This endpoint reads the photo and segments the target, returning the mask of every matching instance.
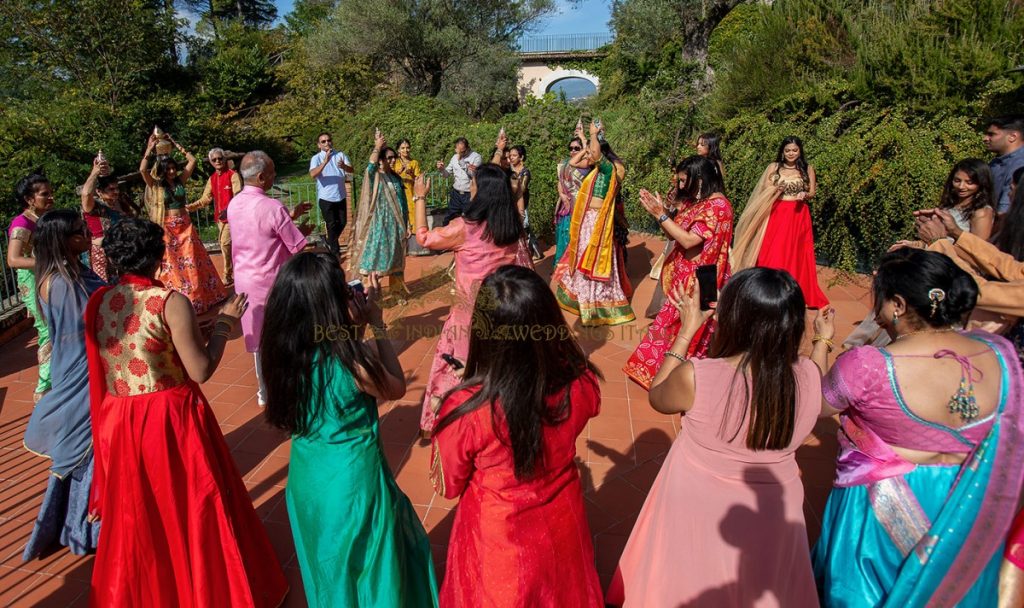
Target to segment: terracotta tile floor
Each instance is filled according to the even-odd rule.
[[[627,380],[620,368],[642,336],[646,319],[633,325],[582,334],[581,342],[604,374],[602,411],[576,443],[599,572],[606,585],[648,490],[677,431],[679,418],[661,415],[649,408],[645,392]],[[86,606],[92,558],[75,556],[62,549],[44,559],[22,564],[20,555],[36,515],[46,479],[47,462],[23,450],[22,435],[32,408],[31,398],[36,376],[34,338],[29,331],[0,347],[0,528],[0,604],[24,606]],[[417,439],[420,404],[435,342],[450,298],[444,274],[450,255],[409,259],[407,279],[416,296],[408,306],[388,308],[386,318],[401,336],[398,347],[409,385],[405,398],[380,405],[383,447],[401,488],[408,494],[429,533],[438,572],[443,572],[446,547],[456,502],[436,496],[428,478],[429,445]],[[218,371],[202,388],[214,407],[237,464],[293,587],[285,606],[306,605],[293,548],[283,494],[287,476],[289,441],[265,425],[256,402],[252,356],[244,351],[241,339],[231,341]],[[809,536],[816,539],[832,475],[837,422],[822,420],[798,454],[807,492],[805,507]],[[818,277],[838,311],[838,333],[841,338],[865,315],[867,290],[865,277],[840,277],[822,268]],[[655,239],[633,236],[627,267],[636,290],[633,306],[642,314],[650,299],[655,284],[645,277],[659,244]],[[539,273],[550,277],[551,258],[539,264]]]

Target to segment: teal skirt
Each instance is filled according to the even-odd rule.
[[[883,606],[906,559],[918,559],[913,554],[905,558],[893,543],[886,531],[876,518],[865,486],[832,489],[825,509],[821,534],[812,554],[813,568],[823,607],[866,607]],[[936,519],[960,470],[960,465],[920,466],[903,476],[930,520]],[[959,605],[974,607],[996,606],[998,595],[998,578],[1002,552],[1002,547],[993,555],[976,557],[988,562],[979,578]]]
[[[555,224],[556,250],[554,259],[556,264],[559,262],[568,246],[570,239],[570,233],[571,215],[567,215],[562,218],[557,220]]]

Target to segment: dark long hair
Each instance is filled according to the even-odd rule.
[[[156,165],[156,176],[159,184],[167,188],[169,187],[166,181],[167,170],[170,165],[174,165],[178,172],[176,176],[176,181],[174,185],[177,185],[177,180],[180,179],[180,170],[181,168],[178,162],[171,156],[162,156],[158,158]]]
[[[47,177],[42,173],[40,169],[20,179],[15,188],[15,194],[18,203],[21,209],[26,209],[29,205],[28,201],[35,196],[40,186],[50,183]]]
[[[523,233],[523,224],[514,201],[508,174],[498,164],[486,163],[477,168],[474,175],[477,193],[464,213],[464,219],[471,223],[485,223],[484,236],[498,246],[505,246],[515,243]]]
[[[993,238],[993,243],[1002,251],[1011,255],[1018,261],[1024,261],[1024,167],[1014,172],[1017,177],[1015,194],[1009,209],[1003,217],[999,231]]]
[[[687,178],[685,187],[676,194],[678,200],[688,203],[692,203],[707,199],[711,194],[722,191],[724,187],[719,169],[716,163],[708,158],[697,155],[692,155],[679,162],[675,169],[675,173],[685,173]]]
[[[300,253],[283,265],[277,275],[267,301],[259,352],[267,394],[266,419],[272,425],[298,436],[306,436],[315,430],[330,402],[339,413],[346,404],[332,400],[330,393],[312,391],[314,386],[330,387],[330,360],[337,359],[353,376],[358,366],[364,369],[375,386],[382,387],[386,384],[386,373],[382,364],[362,342],[361,333],[352,320],[348,308],[350,293],[344,274],[333,257],[319,253]]]
[[[802,177],[805,181],[809,180],[808,164],[805,157],[803,142],[799,137],[793,136],[788,136],[783,139],[778,148],[776,158],[776,175],[779,175],[781,170],[785,163],[784,149],[790,144],[795,144],[799,147],[800,155],[796,162],[796,167],[800,172]]]
[[[570,406],[570,385],[588,371],[600,376],[576,341],[549,287],[533,270],[506,264],[484,280],[476,298],[473,325],[463,383],[448,393],[444,398],[459,390],[478,387],[478,392],[439,421],[434,431],[435,435],[459,418],[485,405],[491,408],[492,421],[505,420],[509,436],[497,435],[511,446],[516,478],[522,480],[532,476],[543,462],[543,426],[557,424],[568,418]],[[556,407],[549,407],[548,399],[563,391],[561,400]]]
[[[967,316],[976,307],[978,287],[974,279],[944,254],[908,247],[904,247],[886,254],[881,260],[873,279],[874,311],[877,315],[885,300],[891,300],[898,296],[902,297],[909,307],[927,325],[937,329],[963,323]],[[934,315],[929,291],[940,288],[945,296],[935,306]]]
[[[990,168],[984,161],[974,158],[969,158],[957,162],[950,171],[944,184],[939,207],[945,209],[955,208],[960,201],[952,183],[957,172],[965,172],[971,181],[978,185],[978,189],[971,200],[971,204],[964,211],[964,216],[969,222],[974,212],[987,206],[994,206],[994,195],[993,178]]]
[[[69,246],[69,241],[71,237],[84,231],[85,224],[79,212],[68,209],[56,209],[48,212],[40,218],[34,235],[35,278],[37,305],[41,314],[45,314],[41,302],[42,288],[51,277],[58,275],[64,278],[70,286],[82,286],[82,274],[85,269],[80,260],[78,255],[72,252]]]
[[[703,140],[708,150],[707,156],[705,158],[715,162],[722,162],[722,157],[720,147],[721,138],[717,133],[710,132],[699,134],[698,141]]]
[[[736,375],[743,378],[745,395],[749,397],[749,419],[746,446],[753,450],[781,450],[791,443],[794,434],[797,381],[793,366],[798,362],[798,352],[805,329],[805,300],[798,284],[787,271],[759,267],[744,270],[734,275],[721,292],[717,308],[718,321],[710,356],[714,358],[725,358],[740,355]],[[735,439],[747,417],[745,413],[731,439]],[[748,372],[752,389],[747,380]]]

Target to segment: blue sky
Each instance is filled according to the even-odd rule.
[[[608,22],[610,15],[610,0],[579,0],[572,2],[565,0],[556,0],[557,12],[543,21],[532,35],[586,33],[609,32]],[[283,18],[292,8],[294,0],[275,0],[278,10],[279,18]]]

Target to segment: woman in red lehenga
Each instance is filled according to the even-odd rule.
[[[646,190],[640,192],[642,204],[658,221],[675,244],[662,267],[661,280],[663,293],[672,293],[677,284],[686,293],[692,288],[696,269],[704,265],[716,265],[717,288],[721,289],[730,275],[729,248],[732,237],[733,215],[731,204],[722,192],[720,173],[712,161],[699,156],[690,156],[677,166],[677,196],[682,202],[674,218],[669,217],[660,195],[655,196]],[[644,338],[630,357],[624,368],[625,374],[647,390],[680,330],[680,318],[678,310],[670,301],[666,300]],[[708,318],[688,347],[687,358],[704,358],[709,350],[715,323],[714,318]]]
[[[576,439],[600,408],[598,373],[576,342],[550,289],[533,270],[507,264],[489,276],[477,292],[464,382],[447,394],[433,438],[432,477],[436,491],[449,498],[460,497],[451,533],[444,578],[439,600],[442,607],[545,606],[564,608],[604,606],[576,462]]]
[[[158,280],[186,297],[192,304],[196,314],[201,315],[225,299],[227,291],[188,214],[185,184],[191,175],[196,165],[195,157],[174,141],[170,140],[186,158],[187,164],[181,172],[177,163],[171,156],[159,156],[154,170],[150,171],[149,158],[159,141],[154,134],[150,139],[139,168],[146,185],[144,197],[149,219],[164,229],[165,254],[157,274]]]
[[[288,586],[267,535],[227,447],[210,406],[196,383],[208,379],[221,359],[228,334],[246,307],[245,295],[235,296],[225,305],[208,344],[202,344],[195,314],[187,299],[153,279],[164,253],[163,231],[155,223],[138,219],[125,219],[110,228],[103,243],[108,262],[121,276],[117,286],[100,288],[90,298],[85,313],[95,468],[89,512],[102,523],[92,579],[90,606],[275,608],[283,601]]]
[[[803,292],[808,309],[825,309],[829,302],[818,284],[811,217],[807,202],[814,196],[816,189],[816,178],[813,166],[808,165],[804,157],[802,140],[794,136],[788,136],[780,144],[776,161],[767,167],[743,210],[735,231],[736,236],[731,255],[732,268],[734,272],[755,266],[786,270],[796,279]]]

